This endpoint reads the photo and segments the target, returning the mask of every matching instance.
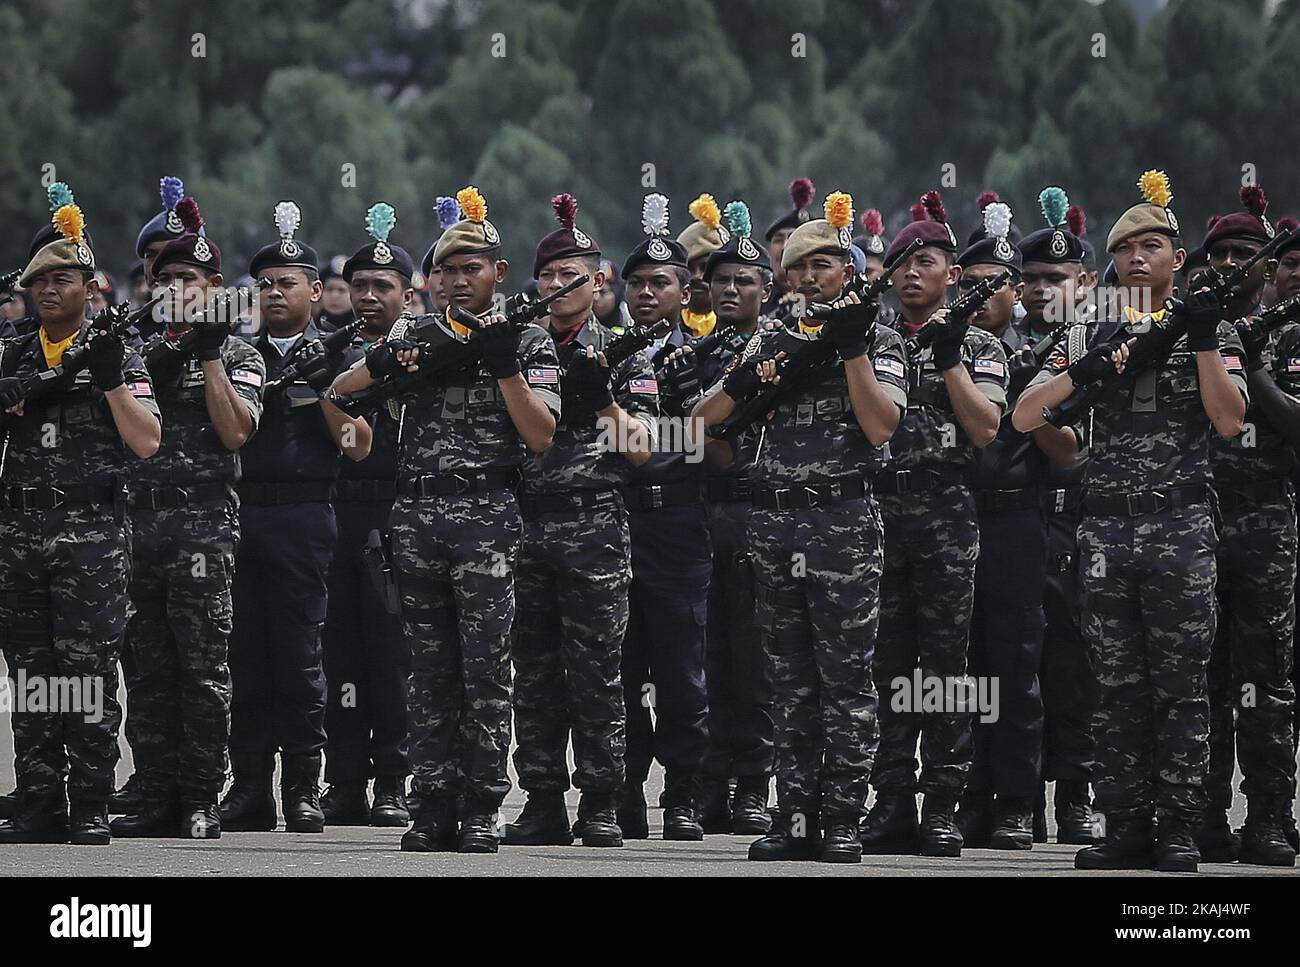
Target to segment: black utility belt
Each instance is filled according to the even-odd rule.
[[[806,509],[836,504],[841,502],[869,497],[872,489],[869,483],[861,477],[854,476],[831,481],[776,487],[760,484],[754,485],[751,502],[754,507],[771,510]]]
[[[1264,502],[1287,499],[1291,498],[1292,490],[1290,481],[1284,477],[1253,482],[1244,482],[1239,485],[1216,485],[1215,489],[1221,511],[1230,512]]]
[[[317,481],[285,482],[240,482],[236,489],[243,504],[251,506],[270,506],[314,502],[330,502],[334,495],[334,481]]]
[[[619,495],[615,490],[596,490],[592,489],[550,494],[537,494],[519,493],[518,498],[521,515],[525,520],[531,520],[548,513],[564,513],[615,509],[620,506]]]
[[[1076,511],[1081,505],[1081,489],[1076,487],[1048,489],[1041,492],[1043,510],[1048,514],[1063,513]]]
[[[743,502],[751,503],[753,490],[749,477],[709,477],[706,482],[706,492],[707,500],[711,503]]]
[[[945,486],[960,485],[966,482],[965,474],[961,470],[951,469],[938,470],[925,468],[914,469],[892,470],[888,469],[880,471],[875,477],[874,488],[877,495],[896,495],[930,490]]]
[[[498,490],[516,490],[521,480],[520,472],[517,467],[453,473],[421,475],[397,480],[396,491],[399,496],[411,496],[423,498],[456,496]]]
[[[162,510],[213,502],[221,502],[227,498],[231,490],[231,484],[209,482],[205,483],[153,485],[134,483],[129,488],[132,510]]]
[[[53,510],[65,507],[92,506],[115,506],[124,494],[124,489],[116,484],[73,484],[56,487],[47,485],[34,487],[14,486],[0,487],[0,504],[11,510],[24,512]]]
[[[335,502],[391,502],[397,497],[397,485],[394,479],[355,479],[341,478],[336,482],[335,495]]]
[[[1158,513],[1171,509],[1177,510],[1190,505],[1210,502],[1214,494],[1208,485],[1198,484],[1122,494],[1089,494],[1084,498],[1083,505],[1085,513],[1091,516],[1124,516],[1135,517]]]
[[[629,485],[624,487],[622,491],[627,508],[631,511],[648,511],[693,504],[702,502],[704,498],[703,488],[699,482],[680,482],[658,485]]]
[[[978,510],[987,513],[992,513],[1028,509],[1038,509],[1041,505],[1041,492],[1036,488],[1023,488],[1019,489],[987,490],[975,490],[974,494]]]

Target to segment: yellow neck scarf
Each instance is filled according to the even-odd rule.
[[[39,339],[48,367],[53,368],[59,364],[65,351],[70,347],[77,337],[79,330],[74,330],[72,334],[64,339],[57,342],[50,342],[45,329],[41,327],[39,331]]]
[[[681,313],[682,322],[695,338],[701,338],[709,334],[716,326],[716,313],[712,311],[702,314],[695,313],[685,307]]]
[[[462,337],[467,338],[471,336],[472,330],[454,320],[450,313],[451,306],[449,304],[445,312],[445,319],[453,332]],[[482,318],[492,311],[490,307],[486,312],[476,318]]]

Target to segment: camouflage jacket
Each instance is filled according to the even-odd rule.
[[[1242,432],[1231,439],[1225,439],[1216,434],[1211,436],[1211,459],[1215,481],[1221,484],[1243,484],[1265,479],[1277,479],[1289,476],[1296,465],[1295,453],[1283,436],[1271,423],[1259,405],[1252,402],[1247,409]],[[1263,353],[1265,368],[1283,392],[1300,397],[1300,324],[1290,323],[1271,334]]]

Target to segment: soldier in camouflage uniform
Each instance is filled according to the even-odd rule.
[[[1211,459],[1221,518],[1217,581],[1220,616],[1208,670],[1210,767],[1206,780],[1207,820],[1196,841],[1205,861],[1240,861],[1262,865],[1295,865],[1295,851],[1285,838],[1282,825],[1295,791],[1295,760],[1289,738],[1295,696],[1290,677],[1292,629],[1295,618],[1296,524],[1293,492],[1289,477],[1295,465],[1294,443],[1300,441],[1300,326],[1291,322],[1272,332],[1258,325],[1241,324],[1251,402],[1242,433],[1230,439],[1213,438]],[[1262,190],[1253,185],[1240,191],[1247,208],[1218,218],[1202,243],[1213,269],[1227,273],[1261,249],[1276,232],[1268,221]],[[1262,260],[1225,303],[1226,317],[1232,321],[1257,314],[1259,297],[1269,265]],[[1226,821],[1232,797],[1234,707],[1236,712],[1237,749],[1248,806],[1247,820],[1239,842]]]
[[[1076,853],[1077,869],[1155,868],[1168,871],[1196,871],[1199,858],[1193,836],[1204,818],[1208,731],[1205,668],[1216,627],[1214,494],[1211,486],[1210,427],[1227,439],[1240,433],[1247,404],[1242,346],[1213,292],[1201,289],[1179,304],[1177,322],[1187,324],[1169,356],[1107,386],[1093,406],[1093,433],[1079,541],[1085,603],[1084,625],[1098,679],[1096,796],[1105,824],[1105,842]],[[1112,228],[1107,241],[1121,285],[1156,307],[1173,293],[1173,274],[1185,260],[1164,174],[1148,171],[1141,180],[1146,201],[1129,209]],[[1042,425],[1044,408],[1058,406],[1080,387],[1107,377],[1129,357],[1129,338],[1165,321],[1163,308],[1146,313],[1126,304],[1120,317],[1100,326],[1095,347],[1074,364],[1061,351],[1053,355],[1018,403],[1013,422],[1022,431]],[[1153,843],[1153,819],[1158,825],[1158,842]]]
[[[132,487],[133,558],[130,591],[134,612],[125,637],[136,671],[127,717],[137,722],[133,743],[139,799],[137,810],[112,822],[115,836],[221,837],[217,800],[225,779],[225,760],[229,734],[230,678],[226,654],[232,619],[231,585],[238,528],[238,503],[232,489],[240,468],[236,451],[256,431],[266,366],[254,348],[230,334],[230,306],[212,299],[222,283],[220,251],[216,243],[195,233],[203,224],[192,198],[176,206],[190,231],[165,245],[152,261],[156,283],[173,291],[166,309],[168,331],[148,354],[158,403],[167,423],[160,452],[137,469]],[[191,352],[183,355],[166,347],[197,323],[202,329]]]
[[[621,644],[627,627],[630,550],[627,517],[620,491],[630,466],[647,460],[653,443],[658,396],[649,360],[640,352],[606,366],[604,353],[614,336],[591,313],[595,290],[606,284],[596,242],[575,225],[576,203],[569,194],[552,200],[562,227],[540,240],[533,268],[543,298],[585,274],[592,279],[550,306],[549,327],[558,354],[565,407],[550,449],[526,459],[520,502],[524,531],[517,586],[512,655],[515,672],[515,767],[529,798],[516,822],[506,827],[504,842],[513,845],[571,844],[574,837],[563,798],[569,786],[566,751],[571,733],[575,764],[573,782],[582,791],[576,831],[586,846],[622,846],[622,835],[615,818],[615,795],[623,784],[626,722],[620,673]]]
[[[93,253],[84,237],[81,209],[67,203],[54,214],[61,235],[40,249],[23,272],[20,283],[30,290],[42,323],[36,332],[0,344],[0,412],[5,413],[0,451],[0,632],[11,678],[43,681],[53,696],[59,681],[80,686],[81,707],[16,710],[13,719],[19,806],[16,817],[0,826],[0,843],[55,842],[101,845],[111,840],[106,811],[118,754],[117,657],[129,613],[129,526],[125,521],[126,483],[133,457],[149,458],[158,448],[162,430],[151,382],[140,357],[114,330],[91,333],[84,310],[95,289]],[[26,405],[23,381],[59,365],[70,351],[88,356],[88,370]],[[62,696],[75,702],[77,693],[68,688]],[[66,799],[61,777],[68,775]]]
[[[497,852],[497,813],[510,785],[506,770],[510,736],[509,634],[514,614],[514,570],[523,528],[515,492],[525,447],[537,454],[549,447],[560,408],[557,359],[550,335],[534,325],[519,331],[491,309],[496,286],[504,278],[509,265],[500,258],[500,237],[476,188],[458,193],[465,216],[442,233],[433,255],[452,305],[481,317],[481,329],[472,337],[448,316],[446,326],[481,346],[482,365],[447,382],[429,382],[403,397],[406,407],[399,453],[397,496],[390,520],[404,635],[413,655],[408,700],[413,790],[419,800],[401,847],[405,851]],[[405,335],[374,346],[364,361],[335,381],[336,393],[353,393],[405,368],[415,370],[419,346]]]
[[[778,404],[754,466],[748,537],[756,572],[759,625],[772,685],[778,812],[770,833],[750,846],[750,860],[817,859],[826,862],[861,862],[858,834],[876,738],[876,693],[870,669],[878,615],[883,535],[870,481],[883,462],[882,445],[889,439],[907,405],[905,350],[896,332],[874,328],[875,305],[862,305],[855,293],[838,298],[853,272],[849,254],[852,199],[833,192],[826,201],[827,218],[810,221],[794,230],[781,255],[790,281],[804,297],[837,307],[827,326],[801,321],[799,330],[774,329],[750,342],[753,349],[695,408],[692,415],[706,425],[718,424],[777,374],[774,354],[808,351],[811,344],[828,338],[835,347],[827,378]]]
[[[948,326],[932,345],[920,349],[908,342],[910,382],[907,412],[889,446],[890,464],[875,478],[886,534],[880,629],[873,671],[878,687],[887,692],[880,704],[881,739],[872,776],[877,798],[861,829],[864,852],[958,856],[963,840],[954,822],[954,808],[969,774],[972,752],[970,717],[958,684],[966,682],[968,637],[979,538],[976,503],[964,477],[977,449],[994,440],[1005,404],[1008,377],[1006,355],[998,340],[976,327]],[[885,257],[888,264],[916,238],[923,245],[891,273],[901,308],[899,333],[909,340],[941,310],[948,286],[958,281],[962,270],[954,263],[956,242],[937,192],[923,196],[924,214],[898,234]],[[919,712],[913,684],[917,669],[924,680],[943,680],[949,703],[943,711]],[[921,739],[920,791],[925,795],[920,827],[916,816],[916,746]]]

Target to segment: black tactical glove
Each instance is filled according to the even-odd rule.
[[[1190,293],[1175,311],[1186,320],[1187,330],[1187,348],[1194,352],[1218,349],[1217,327],[1223,316],[1223,311],[1217,294],[1209,290]]]
[[[24,397],[21,380],[16,377],[0,378],[0,414],[22,402]]]
[[[476,336],[484,366],[495,379],[505,379],[516,375],[521,371],[517,360],[520,341],[520,332],[511,324],[502,322],[484,326],[479,329]]]
[[[829,313],[824,313],[829,337],[841,359],[846,361],[865,355],[879,309],[877,302],[864,303],[858,302],[836,307]]]
[[[395,373],[403,371],[405,367],[397,358],[399,352],[418,348],[418,343],[412,339],[399,338],[376,344],[366,353],[365,364],[372,377],[378,380]]]
[[[610,406],[614,402],[610,386],[610,369],[597,358],[590,357],[584,352],[577,352],[570,361],[564,379],[566,385],[584,411],[596,412]]]
[[[1263,353],[1269,342],[1269,335],[1266,329],[1253,320],[1243,319],[1237,322],[1235,327],[1244,349],[1247,362],[1246,369],[1248,374],[1264,368]]]
[[[701,376],[695,352],[684,352],[679,356],[669,360],[662,371],[662,377],[667,395],[682,400],[693,399],[701,390]]]
[[[1068,367],[1067,371],[1076,387],[1081,387],[1103,379],[1109,374],[1115,372],[1115,364],[1111,358],[1112,354],[1120,348],[1120,343],[1112,341],[1097,345]]]
[[[313,341],[301,349],[293,363],[301,379],[310,387],[318,393],[322,393],[331,383],[334,375],[330,360],[319,341]]]
[[[99,332],[91,337],[87,352],[88,366],[93,383],[105,394],[124,384],[123,364],[125,357],[125,347],[121,339],[111,332]]]
[[[932,357],[936,367],[941,373],[961,364],[961,351],[970,323],[955,323],[945,318],[941,323],[943,329],[933,342]]]
[[[756,358],[751,358],[747,360],[741,360],[723,382],[723,389],[733,400],[743,400],[758,392],[763,381],[756,371],[760,361]]]
[[[225,322],[216,318],[209,318],[201,321],[196,343],[198,358],[203,361],[219,360],[221,356],[221,350],[229,333]]]

